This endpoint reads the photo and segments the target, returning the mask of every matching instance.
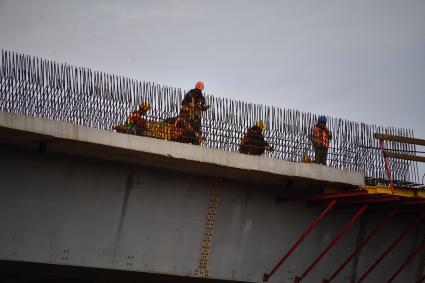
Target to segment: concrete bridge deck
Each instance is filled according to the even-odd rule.
[[[37,147],[40,142],[44,142],[49,151],[60,152],[117,161],[163,168],[230,179],[269,184],[283,184],[290,180],[296,180],[299,184],[308,183],[310,187],[316,185],[321,186],[328,185],[346,187],[358,187],[364,185],[364,177],[361,173],[344,171],[322,165],[293,162],[260,156],[253,156],[211,148],[144,137],[124,134],[93,128],[84,127],[78,125],[0,111],[0,130],[1,142]]]

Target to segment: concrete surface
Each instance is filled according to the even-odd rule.
[[[31,143],[42,141],[46,143],[49,150],[77,155],[81,155],[158,167],[230,179],[249,181],[260,183],[269,183],[284,184],[288,179],[303,182],[308,182],[310,186],[322,186],[326,184],[331,184],[341,186],[359,186],[364,185],[364,177],[361,173],[343,171],[322,165],[291,162],[262,156],[253,156],[199,146],[143,137],[84,127],[78,125],[0,111],[0,142],[16,144]]]
[[[186,276],[191,276],[198,265],[213,179],[204,176],[125,163],[51,152],[40,152],[36,149],[0,144],[0,260],[42,263]],[[323,209],[323,205],[307,206],[302,202],[275,203],[276,196],[284,192],[280,186],[242,183],[236,180],[223,180],[219,204],[217,210],[208,268],[212,278],[260,283],[264,272],[269,272],[304,230]],[[295,276],[301,274],[330,241],[335,234],[356,211],[356,207],[334,208],[269,281],[276,282],[292,283]],[[303,282],[308,283],[319,282],[333,272],[341,262],[385,217],[387,211],[375,211],[369,210],[350,230]],[[349,282],[363,273],[367,268],[400,234],[415,218],[416,214],[403,214],[395,218],[364,250],[357,259],[351,262],[334,282]],[[384,282],[423,238],[423,224],[419,229],[403,241],[377,268],[365,282]],[[418,265],[416,257],[395,282],[414,282]]]

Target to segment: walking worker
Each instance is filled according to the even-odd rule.
[[[240,146],[239,151],[241,153],[253,155],[260,155],[264,154],[265,150],[272,150],[269,144],[265,140],[263,133],[265,126],[264,122],[262,120],[258,120],[255,125],[247,130],[247,132],[243,135]]]
[[[328,150],[330,143],[331,138],[332,140],[332,135],[326,126],[327,120],[326,116],[322,115],[323,116],[319,116],[318,121],[314,128],[312,135],[312,141],[313,147],[315,151],[315,158],[314,163],[326,165],[326,162]]]

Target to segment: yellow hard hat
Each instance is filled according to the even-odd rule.
[[[140,104],[139,107],[140,109],[146,111],[150,110],[151,107],[149,103],[145,102],[144,102]]]
[[[265,123],[261,120],[257,120],[256,122],[256,126],[260,128],[262,130],[266,129],[265,128]]]

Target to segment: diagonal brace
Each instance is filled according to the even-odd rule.
[[[424,211],[417,217],[416,221],[405,230],[396,241],[394,241],[380,257],[376,260],[360,278],[357,283],[359,283],[363,281],[379,263],[407,236],[412,233],[419,223],[423,220],[425,216],[425,215]]]
[[[314,221],[304,232],[298,239],[284,256],[269,273],[265,273],[263,276],[263,282],[268,282],[268,280],[276,271],[289,257],[296,249],[299,245],[307,236],[323,219],[329,212],[336,203],[336,200],[332,200],[316,219]]]
[[[328,245],[321,253],[304,272],[300,277],[296,277],[294,282],[297,283],[301,282],[308,274],[308,273],[312,271],[313,269],[319,262],[329,251],[343,235],[347,232],[367,208],[367,205],[363,205],[356,213],[341,229],[334,238]]]

